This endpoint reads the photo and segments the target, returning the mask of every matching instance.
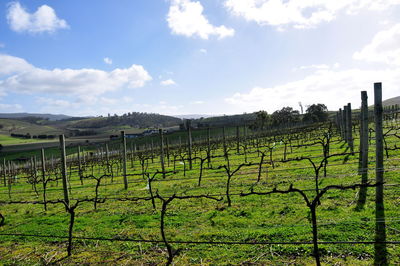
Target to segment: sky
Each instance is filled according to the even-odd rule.
[[[14,1],[0,0],[0,112],[20,112],[65,114],[75,116],[93,116],[134,112],[147,112],[171,115],[194,114],[238,114],[264,110],[270,113],[288,105],[300,111],[299,102],[305,107],[315,103],[323,103],[331,110],[336,110],[350,102],[354,108],[360,107],[360,91],[367,90],[369,97],[369,104],[373,104],[373,82],[383,82],[383,99],[400,96],[400,0],[144,0],[57,0],[26,0]]]

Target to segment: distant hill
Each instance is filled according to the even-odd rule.
[[[163,115],[151,113],[145,113],[134,112],[126,114],[119,116],[99,117],[80,120],[76,121],[72,121],[69,125],[75,128],[99,128],[117,126],[129,126],[135,128],[143,128],[156,127],[154,128],[177,126],[182,123],[182,119],[170,116]]]
[[[385,100],[381,103],[383,103],[383,106],[389,106],[396,105],[396,104],[400,105],[400,96],[396,96],[398,97],[395,97]]]
[[[214,117],[217,115],[212,115],[196,114],[189,114],[187,115],[173,115],[173,117],[176,117],[182,119],[196,119],[205,118]]]
[[[38,117],[43,119],[47,119],[51,121],[55,121],[72,118],[71,116],[60,114],[49,114],[31,113],[0,113],[0,118],[17,119],[21,118],[34,117]]]
[[[218,116],[212,117],[192,120],[192,124],[197,126],[200,127],[213,127],[230,126],[234,126],[247,124],[248,125],[252,123],[256,120],[256,113],[243,113],[245,114],[229,115]]]

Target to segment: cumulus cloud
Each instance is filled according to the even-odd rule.
[[[388,29],[378,32],[373,38],[371,42],[367,45],[360,51],[354,53],[353,58],[357,60],[363,60],[369,62],[383,63],[391,65],[395,65],[400,66],[400,24],[397,24]]]
[[[293,71],[304,70],[324,70],[333,68],[337,68],[341,66],[340,65],[339,63],[334,63],[333,65],[323,64],[316,64],[308,65],[297,67],[292,69]]]
[[[36,33],[47,32],[52,33],[59,29],[64,29],[69,27],[66,21],[57,17],[56,13],[53,8],[47,5],[43,5],[38,8],[33,14],[29,13],[25,8],[21,6],[19,2],[10,2],[7,12],[7,19],[11,29],[17,32],[23,32]]]
[[[19,104],[8,104],[0,103],[0,109],[1,111],[12,112],[20,111],[22,110],[22,106]]]
[[[204,39],[208,39],[210,35],[215,35],[220,39],[234,35],[234,30],[223,25],[221,26],[215,26],[211,24],[208,20],[203,14],[204,9],[200,2],[197,1],[193,2],[189,0],[171,0],[171,5],[167,17],[167,21],[170,28],[174,34],[187,36],[188,37],[196,36]]]
[[[111,59],[107,57],[106,56],[103,60],[105,63],[111,65],[113,63],[112,59]]]
[[[237,107],[238,112],[243,111],[247,112],[264,109],[270,112],[288,106],[296,107],[299,100],[304,104],[323,103],[327,105],[330,110],[339,108],[348,102],[353,102],[353,106],[358,106],[360,101],[360,91],[367,90],[372,93],[373,82],[383,82],[384,94],[385,98],[398,96],[398,84],[400,84],[400,68],[390,68],[381,70],[368,70],[352,69],[337,71],[331,69],[325,70],[318,70],[302,79],[270,87],[255,87],[245,93],[237,93],[225,99],[226,102]]]
[[[144,86],[146,82],[152,79],[146,70],[140,65],[133,65],[128,68],[117,68],[109,72],[96,69],[61,69],[57,68],[50,70],[36,67],[30,64],[25,60],[21,58],[8,55],[0,54],[0,91],[27,93],[45,93],[68,94],[82,94],[99,95],[109,91],[113,91],[124,88],[135,88]]]
[[[166,79],[168,80],[164,80],[160,82],[160,85],[165,86],[167,86],[176,85],[175,81],[171,79]]]
[[[307,1],[289,0],[226,0],[225,5],[229,12],[237,16],[242,17],[249,21],[254,21],[261,25],[268,25],[275,26],[281,30],[285,26],[291,26],[295,28],[311,28],[321,23],[331,21],[335,19],[339,12],[345,11],[348,15],[357,13],[361,10],[385,10],[392,6],[400,4],[400,0],[338,0],[334,1],[330,0],[311,0]]]

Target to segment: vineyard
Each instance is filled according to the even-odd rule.
[[[368,110],[366,93],[362,92],[362,110],[355,110],[348,106],[329,122],[309,125],[290,125],[254,132],[244,125],[229,131],[224,128],[210,129],[194,136],[189,122],[184,137],[174,138],[161,132],[151,143],[138,143],[121,133],[121,140],[107,143],[93,151],[78,147],[66,153],[64,136],[60,135],[61,158],[50,158],[42,148],[40,157],[33,157],[27,162],[20,163],[4,160],[2,164],[2,185],[0,189],[0,260],[6,264],[76,264],[80,263],[131,264],[305,264],[366,265],[373,264],[400,264],[400,144],[400,111],[397,107],[382,109],[380,83],[375,83],[375,110]]]

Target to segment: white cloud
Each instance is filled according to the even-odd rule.
[[[203,48],[199,50],[201,52],[199,53],[207,54],[207,50]]]
[[[74,104],[66,100],[49,98],[45,97],[36,97],[35,100],[35,102],[41,105],[45,105],[48,107],[50,107],[65,108],[77,107],[77,104]]]
[[[397,24],[388,29],[378,32],[373,38],[371,42],[367,45],[360,51],[354,53],[353,58],[357,60],[363,60],[369,62],[383,63],[391,65],[400,65],[400,24]]]
[[[167,21],[170,28],[174,34],[187,36],[188,37],[197,36],[203,39],[208,39],[210,35],[215,35],[220,39],[234,35],[234,30],[230,28],[225,27],[224,25],[220,26],[215,26],[211,24],[208,20],[203,14],[204,9],[200,2],[197,1],[193,2],[189,0],[171,0],[171,5],[167,17]]]
[[[206,102],[199,100],[198,101],[194,101],[190,102],[190,104],[201,105],[199,104],[203,104]]]
[[[12,74],[17,73],[22,73],[33,69],[35,68],[31,65],[25,60],[24,59],[4,54],[0,54],[0,78],[3,76]]]
[[[66,21],[58,18],[53,8],[47,5],[43,5],[38,8],[36,12],[31,14],[27,12],[25,8],[21,6],[19,2],[10,2],[7,12],[7,19],[11,29],[17,32],[24,32],[35,33],[48,32],[52,33],[59,29],[64,29],[69,27]]]
[[[167,86],[176,85],[175,81],[171,79],[166,79],[168,80],[164,80],[160,82],[160,85],[165,86]]]
[[[307,0],[303,1],[295,0],[225,0],[225,7],[233,14],[237,16],[242,17],[249,21],[254,21],[261,25],[268,25],[275,26],[282,31],[282,26],[291,26],[298,29],[311,28],[323,22],[328,22],[335,19],[339,12],[345,11],[348,14],[355,14],[362,10],[385,10],[392,6],[400,4],[400,0],[312,0]]]
[[[27,93],[50,93],[83,95],[81,94],[99,95],[109,91],[113,91],[124,88],[135,88],[144,86],[146,82],[152,79],[146,70],[140,65],[132,65],[131,67],[122,69],[117,68],[109,72],[96,69],[61,69],[57,68],[50,70],[35,67],[24,60],[24,59],[8,55],[0,54],[0,91]]]
[[[335,68],[341,67],[339,63],[334,63],[333,65],[321,64],[315,64],[303,66],[297,67],[292,69],[293,71],[304,70],[325,70]]]
[[[19,104],[6,104],[0,103],[0,109],[1,111],[12,112],[20,111],[22,110],[22,106]]]
[[[360,102],[360,90],[368,90],[372,93],[373,82],[383,82],[383,90],[385,98],[398,96],[398,84],[400,84],[400,68],[389,68],[381,70],[369,70],[351,69],[340,71],[330,70],[318,70],[302,79],[271,87],[256,87],[245,93],[236,93],[232,96],[225,99],[226,102],[236,107],[238,112],[244,111],[249,112],[263,109],[272,112],[285,106],[291,106],[297,109],[297,103],[300,101],[305,105],[316,103],[324,103],[332,110],[337,109],[348,102],[352,102],[354,107],[358,107]]]
[[[113,63],[112,59],[111,59],[107,57],[106,56],[103,60],[105,63],[111,65]]]

